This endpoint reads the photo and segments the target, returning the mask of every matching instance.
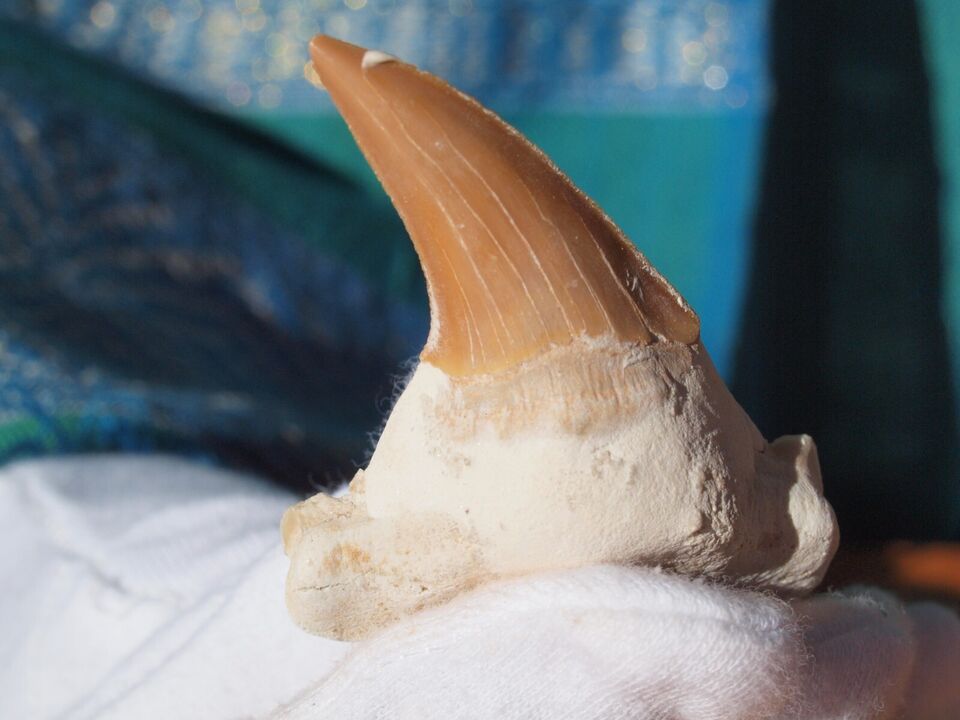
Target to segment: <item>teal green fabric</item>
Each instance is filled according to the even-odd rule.
[[[931,80],[934,90],[932,100],[935,123],[935,135],[942,182],[941,204],[943,223],[946,292],[944,297],[945,309],[952,349],[955,387],[960,391],[960,43],[957,38],[960,31],[960,4],[954,0],[922,0],[920,7],[926,39],[926,55]]]

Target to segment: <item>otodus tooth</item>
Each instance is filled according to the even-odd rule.
[[[489,111],[443,82],[389,56],[318,35],[310,44],[314,69],[403,218],[425,270],[431,309],[431,329],[420,364],[394,408],[367,468],[357,474],[346,497],[334,500],[321,494],[289,510],[283,522],[284,545],[291,559],[286,596],[292,616],[309,631],[340,638],[359,638],[390,622],[491,579],[590,563],[651,564],[788,593],[806,592],[819,582],[837,546],[837,529],[832,510],[824,499],[814,444],[807,436],[789,436],[767,444],[723,384],[700,343],[698,317],[606,216],[537,149]]]

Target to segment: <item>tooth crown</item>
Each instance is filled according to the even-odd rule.
[[[432,333],[421,357],[453,376],[497,372],[582,336],[603,337],[646,344],[664,340],[692,344],[699,336],[699,320],[680,296],[626,239],[616,226],[537,149],[501,119],[438,79],[397,60],[370,62],[371,52],[321,36],[310,47],[324,83],[405,222],[423,264],[431,300]]]
[[[319,36],[310,44],[318,83],[328,89],[406,223],[424,268],[431,302],[431,332],[420,364],[392,411],[367,469],[358,473],[344,499],[317,496],[288,510],[281,528],[291,562],[286,595],[291,614],[306,630],[352,640],[491,579],[592,563],[649,564],[787,593],[808,592],[820,581],[838,544],[836,521],[823,495],[815,447],[808,436],[788,436],[767,444],[723,384],[698,339],[699,321],[679,295],[626,240],[613,223],[537,150],[502,121],[446,84],[388,56]]]

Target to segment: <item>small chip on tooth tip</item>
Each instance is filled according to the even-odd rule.
[[[393,62],[398,62],[395,57],[381,51],[375,50],[367,50],[364,54],[361,63],[361,67],[365,70],[384,63]]]
[[[326,91],[326,88],[322,82],[312,62],[307,62],[304,67],[303,72],[304,78],[312,85],[318,89]]]

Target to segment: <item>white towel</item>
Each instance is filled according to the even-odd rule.
[[[960,623],[954,613],[930,603],[904,607],[886,593],[866,588],[794,602],[639,568],[595,567],[548,574],[489,586],[410,619],[353,648],[301,634],[287,618],[282,599],[286,562],[279,549],[278,516],[294,498],[255,479],[167,458],[100,458],[25,462],[0,470],[0,584],[0,718],[219,720],[271,717],[292,719],[365,718],[673,720],[752,719],[805,720],[960,719]]]
[[[286,614],[283,599],[286,560],[280,548],[278,525],[283,510],[296,498],[253,478],[171,458],[125,457],[75,458],[18,463],[0,471],[0,717],[4,720],[84,719],[153,720],[211,720],[261,717],[333,668],[347,646],[307,635],[296,628]]]
[[[906,609],[889,595],[866,588],[787,604],[762,594],[718,586],[640,568],[596,567],[543,575],[489,587],[393,627],[370,642],[359,644],[333,675],[275,715],[286,720],[330,718],[472,718],[576,720],[869,720],[879,719],[944,720],[960,718],[960,621],[945,609],[926,604]]]

